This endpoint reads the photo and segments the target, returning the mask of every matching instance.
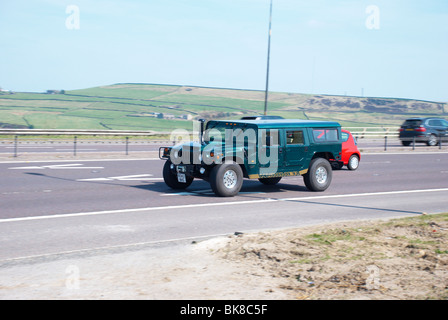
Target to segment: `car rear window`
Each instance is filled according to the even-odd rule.
[[[417,127],[421,125],[422,124],[422,120],[418,119],[410,119],[406,120],[403,124],[403,126],[408,127]]]
[[[337,129],[313,129],[313,137],[315,142],[335,142],[339,140],[338,136],[338,132]]]

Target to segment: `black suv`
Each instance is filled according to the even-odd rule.
[[[442,139],[443,141],[447,141],[448,135],[448,121],[444,119],[438,118],[410,118],[404,122],[399,130],[399,137],[401,141],[404,146],[408,146],[415,141],[416,142],[421,142],[425,143],[429,146],[435,146],[439,143],[439,139]]]

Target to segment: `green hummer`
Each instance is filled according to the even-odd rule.
[[[173,189],[185,189],[197,178],[208,181],[216,195],[226,197],[237,195],[242,186],[243,178],[257,179],[262,183],[268,185],[275,185],[285,176],[303,176],[306,187],[312,191],[325,191],[329,186],[332,179],[332,173],[331,162],[341,160],[341,126],[338,122],[283,119],[279,120],[242,120],[208,121],[204,130],[205,120],[200,120],[201,125],[199,142],[188,142],[171,147],[163,147],[159,149],[159,158],[166,160],[163,170],[163,177],[166,184]]]

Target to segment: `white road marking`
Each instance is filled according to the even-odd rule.
[[[151,177],[153,177],[153,175],[151,174],[141,174],[139,175],[131,175],[125,176],[109,177],[109,179],[116,180],[122,180],[127,181],[140,180]]]
[[[128,161],[162,161],[161,159],[157,158],[141,158],[135,159],[129,158],[127,159],[83,159],[80,161],[85,162],[109,162]],[[73,160],[25,160],[19,161],[15,160],[17,161],[0,161],[0,164],[10,164],[29,163],[56,163],[73,162]]]
[[[82,169],[86,170],[91,169],[104,169],[104,167],[84,167],[84,164],[59,164],[59,165],[39,166],[34,166],[16,167],[12,167],[7,169],[14,170],[41,170],[50,169],[54,170],[67,169]]]
[[[154,175],[150,174],[142,174],[138,175],[134,175],[124,176],[113,177],[95,178],[81,179],[77,179],[77,181],[85,182],[104,181],[159,181],[164,179],[162,178],[150,178]]]
[[[442,192],[447,192],[448,188],[442,188],[438,189],[406,190],[397,191],[379,192],[370,193],[350,194],[336,195],[318,196],[277,199],[267,199],[251,200],[228,202],[220,202],[185,205],[180,205],[157,207],[138,208],[132,209],[111,210],[91,212],[86,212],[67,214],[62,214],[42,216],[16,218],[0,219],[0,223],[39,220],[63,218],[67,218],[89,216],[113,214],[117,214],[139,212],[164,210],[175,209],[181,210],[187,208],[213,207],[216,206],[231,206],[249,204],[265,203],[283,201],[298,201],[315,200],[356,197],[375,196],[419,193]]]
[[[146,242],[141,242],[128,244],[107,246],[84,249],[73,250],[58,252],[36,255],[25,256],[6,259],[0,261],[1,262],[7,262],[24,260],[29,259],[33,259],[47,257],[59,256],[65,254],[92,252],[100,250],[122,249],[129,248],[135,248],[140,246],[144,246],[156,244],[171,243],[182,241],[193,240],[208,239],[212,238],[228,236],[228,234],[211,234],[207,235],[179,238],[175,238],[163,240],[150,241]]]

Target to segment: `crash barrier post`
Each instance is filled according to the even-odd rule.
[[[77,140],[77,136],[74,136],[74,142],[73,155],[76,156],[76,150]]]
[[[17,153],[18,141],[18,137],[16,134],[14,137],[14,157],[17,157]]]

